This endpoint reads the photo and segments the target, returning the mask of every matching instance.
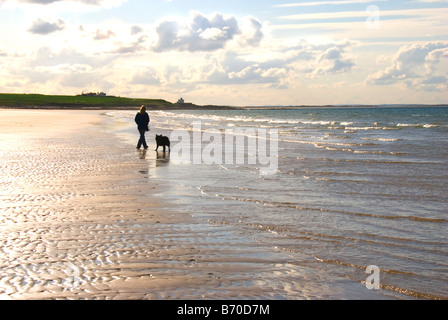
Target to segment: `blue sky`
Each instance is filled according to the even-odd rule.
[[[111,95],[135,97],[158,98],[174,101],[181,97],[188,101],[200,104],[259,105],[379,104],[386,103],[447,103],[448,75],[448,1],[424,0],[375,1],[361,0],[311,1],[231,0],[5,0],[0,0],[0,92],[63,94],[77,94],[83,91],[104,91]]]

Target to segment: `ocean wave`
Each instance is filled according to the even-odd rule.
[[[411,124],[403,123],[399,123],[398,122],[397,127],[407,127],[424,128],[429,128],[440,127],[440,125],[434,124]]]
[[[230,122],[233,127],[237,123],[252,123],[256,125],[263,123],[267,124],[267,128],[271,125],[284,125],[288,126],[293,125],[313,125],[320,126],[339,125],[343,127],[353,125],[353,122],[349,121],[325,120],[294,119],[268,118],[260,118],[248,116],[236,115],[217,115],[203,114],[181,113],[165,111],[156,111],[158,115],[177,119],[184,121],[187,119],[193,119],[196,121],[204,121],[211,120],[220,123],[228,123]]]
[[[371,141],[375,141],[388,142],[392,142],[401,141],[401,139],[397,138],[362,138],[362,140]]]
[[[447,219],[439,218],[432,218],[415,216],[407,215],[385,215],[370,213],[355,212],[322,208],[310,207],[305,207],[293,202],[270,201],[266,200],[243,197],[230,195],[226,195],[213,192],[208,192],[203,188],[200,189],[202,194],[220,198],[223,200],[232,200],[237,201],[248,202],[258,204],[265,206],[290,208],[302,211],[308,211],[325,213],[334,214],[339,214],[369,218],[381,219],[394,220],[405,220],[425,222],[438,223],[447,223],[448,221]]]
[[[352,127],[348,126],[344,128],[346,129],[344,130],[359,131],[377,130],[392,130],[397,129],[393,127],[381,126],[374,126],[356,127]]]

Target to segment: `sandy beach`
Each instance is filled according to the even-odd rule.
[[[339,296],[356,299],[361,291],[366,298],[366,290],[363,285],[341,278],[336,278],[297,266],[287,253],[273,250],[248,238],[223,224],[206,223],[174,209],[169,200],[157,197],[166,187],[162,181],[153,178],[153,158],[135,150],[135,146],[117,138],[107,126],[107,118],[98,111],[0,110],[0,187],[0,299],[292,299],[335,298]],[[372,292],[372,298],[383,298]]]

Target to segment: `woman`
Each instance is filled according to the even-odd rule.
[[[140,111],[136,114],[135,119],[135,121],[138,127],[138,130],[140,134],[140,138],[138,142],[137,149],[140,149],[143,144],[144,150],[148,149],[148,146],[145,139],[145,135],[146,131],[149,131],[149,125],[150,119],[148,113],[146,112],[146,108],[143,104],[143,106],[141,106]]]

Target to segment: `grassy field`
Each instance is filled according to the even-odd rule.
[[[148,109],[166,109],[175,108],[179,105],[160,99],[139,99],[108,96],[103,97],[97,96],[76,96],[54,95],[28,94],[14,94],[0,93],[0,107],[17,108],[26,108],[65,109],[120,109],[137,108],[142,105],[146,105]]]

